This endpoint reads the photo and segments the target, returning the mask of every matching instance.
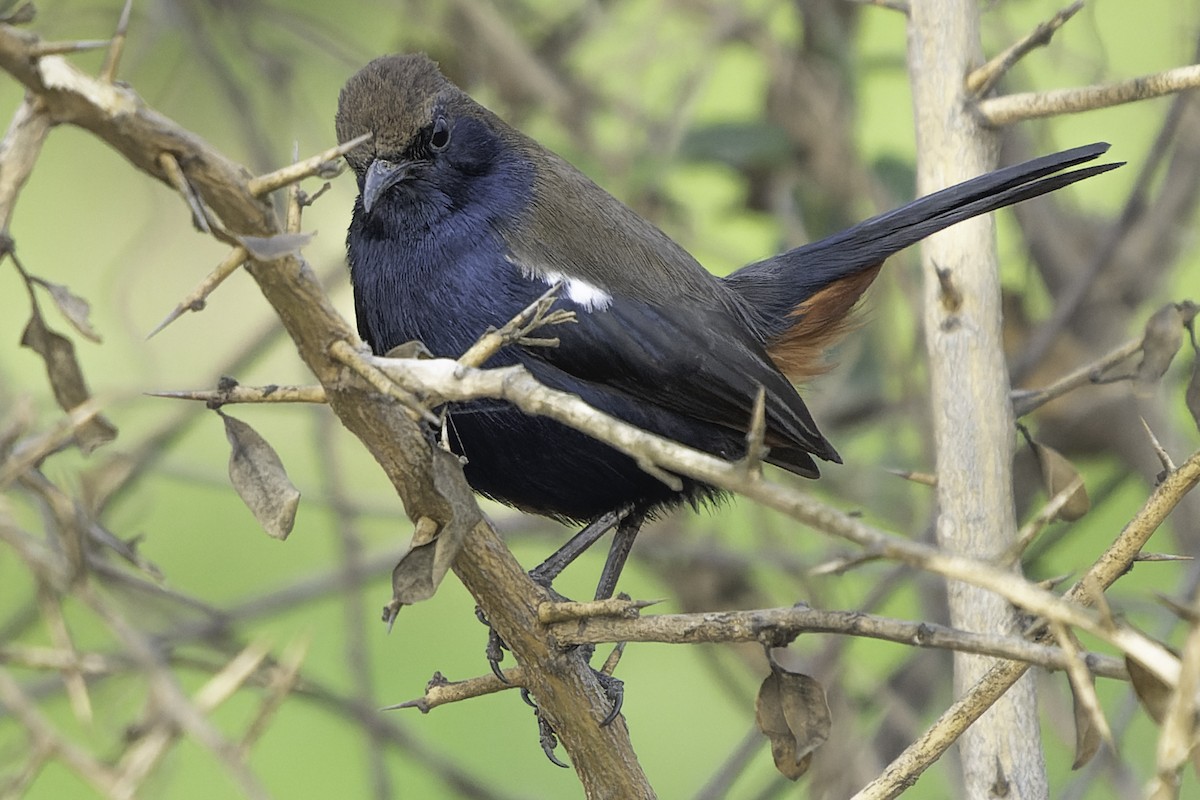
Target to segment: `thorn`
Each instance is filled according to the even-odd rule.
[[[768,453],[768,449],[764,444],[766,430],[765,413],[765,388],[760,385],[756,394],[749,425],[746,435],[746,452],[740,464],[746,474],[755,477],[761,477],[762,471],[762,464]]]
[[[430,709],[424,697],[415,699],[392,705],[387,706],[380,708],[380,711],[388,711],[412,708],[417,708],[423,713],[428,713]]]
[[[159,165],[166,174],[168,181],[183,198],[192,213],[194,227],[199,231],[207,234],[212,232],[203,203],[187,179],[174,155],[169,152],[162,152],[157,159]]]
[[[1060,28],[1084,6],[1083,0],[1077,0],[1049,20],[1041,23],[1030,33],[993,58],[986,64],[976,69],[967,76],[966,87],[977,99],[985,94],[1023,57],[1035,48],[1048,45],[1056,31]]]
[[[75,40],[73,41],[45,41],[36,43],[31,49],[31,55],[35,58],[52,55],[63,55],[105,48],[110,45],[110,40]]]
[[[937,485],[937,481],[936,474],[892,468],[887,468],[886,471],[891,474],[906,480],[919,484],[933,487]]]
[[[113,83],[119,64],[122,55],[131,14],[132,0],[126,0],[112,38],[109,45],[109,49],[99,75],[100,80],[107,83]]]
[[[947,268],[942,268],[935,265],[935,271],[940,287],[940,299],[945,311],[952,314],[957,312],[961,307],[963,300],[962,294],[954,284],[951,270]]]
[[[392,630],[400,609],[403,607],[403,604],[394,599],[383,608],[382,619],[386,625],[386,633],[391,634]]]
[[[1164,471],[1169,474],[1174,472],[1176,468],[1169,454],[1161,444],[1144,417],[1140,417],[1143,426],[1150,440],[1155,453],[1163,467]]]
[[[165,319],[148,334],[146,338],[150,339],[172,322],[179,318],[185,311],[200,311],[205,307],[206,299],[223,281],[248,259],[249,255],[245,248],[239,245],[233,248],[227,257],[207,276],[169,313]]]

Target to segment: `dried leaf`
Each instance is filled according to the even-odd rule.
[[[1089,700],[1084,697],[1082,692],[1077,690],[1075,683],[1071,681],[1069,685],[1072,693],[1076,739],[1074,760],[1071,768],[1076,771],[1089,763],[1099,749],[1104,737],[1102,732],[1096,723],[1096,715],[1100,710],[1091,707]],[[1092,696],[1094,699],[1094,688]]]
[[[32,2],[26,2],[12,10],[13,3],[7,4],[7,8],[0,14],[0,23],[16,26],[26,24],[32,21],[36,15],[36,8]]]
[[[76,358],[73,343],[68,339],[50,330],[40,315],[35,309],[22,335],[21,345],[37,352],[46,364],[47,374],[57,402],[64,411],[69,411],[92,398]],[[90,453],[96,448],[116,437],[117,429],[102,416],[97,415],[79,427],[76,433],[76,443],[84,453]]]
[[[1029,443],[1037,461],[1046,493],[1051,498],[1056,496],[1080,477],[1079,473],[1069,460],[1055,449],[1029,438]],[[1063,521],[1074,521],[1085,515],[1090,509],[1090,500],[1085,486],[1081,483],[1064,504],[1056,516]]]
[[[246,250],[255,261],[268,262],[291,256],[298,256],[301,249],[313,239],[313,233],[282,233],[267,237],[245,236],[239,237],[238,241]]]
[[[418,517],[414,542],[393,570],[393,598],[387,609],[389,623],[402,605],[409,605],[431,597],[449,569],[465,540],[467,534],[479,520],[479,508],[462,476],[462,467],[458,458],[452,454],[435,447],[431,452],[431,471],[434,487],[442,506],[437,519],[427,513]]]
[[[761,732],[770,740],[772,754],[777,770],[790,780],[796,780],[805,774],[811,764],[814,751],[828,739],[831,726],[831,718],[823,687],[810,676],[786,670],[772,660],[771,673],[761,685],[756,702],[756,721]]]
[[[290,481],[280,459],[274,449],[248,424],[218,411],[224,422],[226,435],[231,447],[229,473],[232,484],[241,498],[267,533],[275,539],[285,540],[292,530],[301,494]]]
[[[426,359],[435,358],[429,349],[423,343],[417,340],[410,340],[394,347],[387,352],[384,357],[400,359],[403,358]]]
[[[40,279],[35,279],[37,283],[47,290],[51,298],[60,312],[73,328],[86,338],[97,343],[102,341],[101,336],[89,322],[90,305],[86,299],[74,294],[64,285],[53,283]]]
[[[1125,661],[1136,696],[1147,713],[1156,723],[1161,725],[1169,707],[1172,693],[1172,688],[1130,656],[1126,655]]]
[[[1136,375],[1138,383],[1146,385],[1157,382],[1166,372],[1176,353],[1181,348],[1184,320],[1184,309],[1180,304],[1169,303],[1158,310],[1146,323],[1142,348],[1142,359],[1138,366]]]

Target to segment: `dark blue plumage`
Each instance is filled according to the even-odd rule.
[[[824,240],[744,268],[725,280],[714,278],[677,244],[559,158],[509,126],[450,84],[424,55],[378,58],[350,80],[340,98],[336,129],[341,142],[370,131],[375,137],[347,156],[361,188],[347,239],[359,332],[377,354],[418,339],[436,356],[458,357],[489,327],[502,326],[557,281],[565,283],[560,306],[577,312],[578,323],[556,327],[557,348],[504,348],[488,365],[522,364],[541,381],[645,429],[725,458],[740,457],[755,396],[765,389],[768,460],[802,476],[817,477],[815,459],[838,460],[790,382],[816,373],[820,357],[886,257],[940,228],[1112,168],[1109,164],[1054,176],[1060,169],[1098,157],[1108,146],[1092,145],[999,171],[925,198]],[[640,513],[713,496],[713,489],[685,479],[683,493],[672,490],[613,449],[548,419],[529,417],[496,400],[453,406],[448,417],[449,445],[466,459],[466,476],[476,491],[516,507],[562,519],[591,520],[609,511],[632,508]]]

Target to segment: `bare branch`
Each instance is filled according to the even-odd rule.
[[[166,391],[146,392],[148,396],[199,401],[204,402],[211,407],[219,407],[227,404],[250,403],[303,403],[324,404],[328,402],[324,388],[318,385],[296,386],[281,386],[273,385],[257,387],[238,384],[231,387],[212,390],[178,391]]]
[[[1066,669],[1072,657],[1060,650],[1016,637],[974,633],[934,624],[886,618],[855,611],[829,611],[798,606],[786,608],[627,617],[596,617],[551,625],[551,630],[560,644],[568,646],[628,641],[681,644],[755,642],[779,646],[804,633],[830,633],[879,639],[906,645],[953,650],[1016,660],[1054,670]],[[1089,670],[1104,677],[1127,680],[1127,673],[1120,659],[1090,653],[1081,655]]]
[[[895,797],[945,752],[965,729],[972,724],[1026,672],[1027,665],[1016,662],[1005,662],[997,665],[941,714],[937,721],[888,765],[883,773],[854,796],[858,800]],[[1067,593],[1066,600],[1086,602],[1090,593],[1085,587],[1089,585],[1107,587],[1125,573],[1144,545],[1182,498],[1200,482],[1200,452],[1197,452],[1163,480],[1117,539]]]
[[[261,196],[315,174],[325,178],[332,178],[341,172],[342,168],[339,158],[372,138],[372,134],[369,132],[346,142],[330,148],[309,158],[252,179],[248,182],[247,187],[251,194]]]
[[[966,81],[967,88],[977,98],[984,95],[1023,57],[1039,47],[1047,46],[1051,41],[1055,32],[1060,28],[1084,6],[1083,0],[1078,0],[1062,10],[1049,20],[1041,23],[1033,31],[969,74]]]
[[[1172,69],[1115,83],[1070,89],[1015,94],[986,99],[979,102],[975,109],[985,124],[997,127],[1031,119],[1083,112],[1175,93],[1200,86],[1200,64]]]

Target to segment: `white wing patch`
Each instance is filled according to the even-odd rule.
[[[557,272],[549,272],[538,276],[550,286],[563,281],[566,297],[587,311],[605,311],[612,302],[612,296],[606,291],[579,278],[571,278]]]
[[[534,269],[519,262],[510,255],[506,259],[519,269],[526,278],[541,280],[550,287],[559,282],[563,283],[563,290],[566,297],[586,311],[604,311],[611,305],[613,298],[609,292],[582,279],[570,277],[559,271]]]

